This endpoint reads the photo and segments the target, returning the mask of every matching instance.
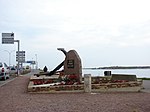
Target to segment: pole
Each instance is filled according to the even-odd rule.
[[[9,51],[9,67],[10,69],[11,61],[10,63],[11,57],[11,53]]]
[[[4,51],[8,52],[9,55],[9,68],[11,65],[11,53],[15,51],[15,50],[9,52],[10,51],[5,50]]]
[[[35,54],[36,58],[36,69],[38,69],[38,65],[37,58],[37,54]]]
[[[3,51],[6,51],[8,53],[9,57],[9,68],[10,66],[10,52],[6,50]]]
[[[19,77],[20,73],[20,69],[19,71],[20,67],[20,53],[19,55],[20,47],[20,41],[18,40],[14,40],[14,42],[18,42],[18,59],[17,72]]]
[[[19,55],[20,47],[19,49],[20,45],[20,41],[18,39],[18,75],[20,75],[20,53]]]

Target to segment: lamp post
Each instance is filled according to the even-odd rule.
[[[38,63],[37,58],[37,54],[35,54],[36,60],[36,69],[38,69]]]
[[[15,51],[14,49],[13,51],[3,50],[9,54],[9,68],[11,64],[11,53]]]

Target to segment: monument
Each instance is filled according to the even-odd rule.
[[[71,50],[67,52],[66,57],[64,63],[64,74],[67,75],[74,75],[77,79],[77,81],[81,82],[82,80],[82,67],[81,60],[78,54],[75,50]]]

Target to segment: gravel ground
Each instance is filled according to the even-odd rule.
[[[1,87],[0,88],[0,112],[85,112],[135,112],[150,112],[150,93],[146,93],[142,92],[138,93],[95,93],[90,94],[86,93],[78,93],[50,94],[35,94],[27,93],[27,87],[29,80],[29,76],[21,76],[16,78],[11,82]]]

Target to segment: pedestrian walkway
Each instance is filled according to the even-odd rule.
[[[31,69],[31,72],[27,74],[26,75],[26,76],[30,76],[36,74],[40,73],[39,72],[39,70],[37,69]]]
[[[140,112],[149,112],[150,108],[150,98],[149,100],[150,94],[148,93],[139,92],[137,93],[107,93],[87,94],[82,93],[70,94],[32,94],[27,92],[27,88],[29,81],[30,75],[35,72],[32,72],[26,75],[20,76],[16,78],[12,81],[1,87],[0,88],[0,112],[84,112],[82,111],[91,112],[112,112],[110,111],[117,112],[133,112],[135,109]]]

